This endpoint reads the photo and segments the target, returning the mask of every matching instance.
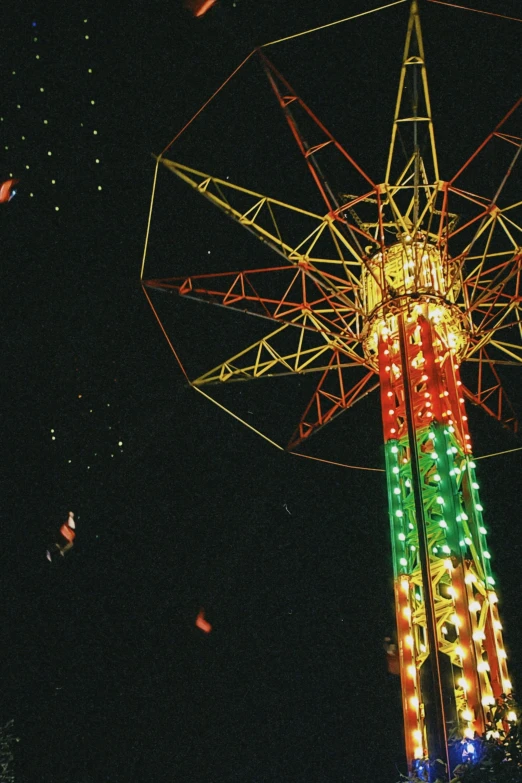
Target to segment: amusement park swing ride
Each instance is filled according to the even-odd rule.
[[[318,215],[173,161],[167,148],[157,159],[151,209],[159,170],[165,168],[260,240],[280,258],[279,266],[226,273],[146,279],[147,242],[142,267],[142,287],[177,360],[175,337],[165,328],[152,301],[157,290],[259,316],[273,323],[269,334],[188,382],[207,398],[212,384],[229,384],[280,375],[314,374],[318,382],[286,450],[294,451],[322,427],[375,389],[380,394],[392,548],[396,618],[406,753],[410,772],[434,781],[433,760],[440,759],[447,775],[462,761],[462,747],[499,729],[492,717],[495,704],[512,692],[465,402],[477,405],[514,432],[517,421],[501,382],[502,368],[522,364],[522,201],[507,197],[510,175],[522,152],[521,97],[449,180],[440,177],[418,6],[413,0],[410,10],[387,164],[381,179],[373,180],[301,99],[260,48],[247,57],[257,57],[325,207]],[[469,191],[464,180],[469,167],[492,145],[502,146],[508,165],[499,175],[493,196]],[[357,193],[335,193],[324,173],[321,158],[326,148],[332,149],[354,173],[360,186]],[[474,363],[476,387],[468,387],[461,378],[461,364]],[[294,219],[307,227],[297,241],[284,232]],[[313,144],[303,134],[301,117],[314,131]],[[363,372],[355,384],[349,372],[357,367]],[[508,711],[505,722],[517,720]]]

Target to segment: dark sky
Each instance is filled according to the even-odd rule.
[[[152,159],[253,46],[372,7],[368,0],[325,2],[227,1],[195,20],[179,1],[128,4],[72,4],[60,11],[32,1],[5,19],[2,52],[2,180],[13,175],[21,180],[14,200],[0,208],[3,254],[4,469],[2,484],[2,681],[1,720],[16,719],[19,782],[153,781],[247,783],[396,780],[404,769],[399,683],[386,672],[381,640],[395,624],[384,474],[334,467],[279,452],[188,389],[139,287],[139,276],[154,164]],[[276,66],[375,179],[382,180],[408,13],[406,4],[267,50]],[[424,2],[421,9],[442,177],[452,174],[519,96],[522,24]],[[318,209],[317,199],[258,65],[253,62],[174,147],[172,158],[298,205]],[[249,237],[162,170],[150,244],[150,275],[249,268],[274,262]],[[522,664],[519,507],[520,457],[516,453],[478,463],[515,684]],[[161,306],[188,366],[212,366],[256,334],[256,327],[224,312],[219,334],[219,311],[170,299]],[[370,397],[318,436],[310,451],[318,456],[381,469],[383,458],[378,398]],[[296,425],[310,387],[269,381],[254,390],[247,406],[284,441]],[[517,447],[519,442],[480,412],[470,412],[476,455]],[[49,563],[44,554],[71,508],[78,518],[77,544],[64,561]],[[520,17],[518,0],[480,0],[478,7]],[[208,637],[193,625],[201,606],[214,629]],[[488,188],[500,179],[493,159],[481,173]],[[522,403],[518,380],[508,378],[515,406]]]

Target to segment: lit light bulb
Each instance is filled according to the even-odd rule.
[[[503,691],[506,693],[510,692],[512,689],[512,684],[510,680],[506,679],[502,681],[503,683]]]
[[[480,611],[481,607],[480,603],[475,600],[470,602],[469,607],[470,612],[475,612]]]
[[[410,703],[411,707],[415,710],[418,710],[419,706],[419,699],[415,696],[414,696],[410,698]]]
[[[465,738],[472,739],[473,739],[474,735],[474,731],[473,729],[468,727],[469,728],[464,729],[464,731],[463,733]]]
[[[472,637],[474,641],[480,641],[485,639],[485,635],[484,631],[480,630],[475,630],[473,633]]]
[[[462,713],[462,718],[466,721],[473,721],[473,716],[472,712],[468,709],[464,709]]]
[[[477,666],[477,671],[480,672],[485,672],[490,670],[490,667],[488,662],[484,661],[480,661]]]

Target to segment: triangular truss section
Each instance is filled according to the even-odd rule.
[[[356,273],[363,259],[354,243],[340,229],[332,215],[320,215],[250,190],[165,158],[159,158],[160,162],[178,177],[284,258],[293,263],[306,263],[314,267],[320,275],[320,269],[330,267],[329,271],[338,273],[341,268],[348,279],[357,284],[358,280]]]
[[[347,234],[358,248],[360,254],[364,255],[363,243],[371,239],[359,225],[350,223],[342,209],[341,189],[349,189],[353,192],[377,195],[378,187],[347,150],[333,135],[262,52],[260,53],[267,77],[294,138],[329,214],[334,216],[344,227]]]
[[[318,281],[314,272],[304,265],[296,267],[291,265],[279,267],[213,274],[194,275],[185,277],[149,280],[144,284],[150,289],[171,292],[188,299],[219,305],[248,314],[262,317],[281,323],[294,323],[296,315],[303,313],[314,313],[314,324],[310,328],[330,336],[340,335],[359,340],[362,324],[362,306],[359,302],[358,290],[354,285],[334,276],[322,273],[322,286]]]
[[[404,221],[403,230],[411,229],[413,234],[421,224],[421,217],[431,200],[432,193],[427,188],[427,183],[436,184],[439,179],[438,165],[420,20],[416,0],[412,1],[404,51],[385,178],[385,186],[388,196],[398,205],[397,214],[402,216]],[[413,150],[406,164],[399,162],[404,160],[403,149]]]
[[[301,313],[289,324],[285,324],[191,382],[195,386],[202,386],[208,384],[250,380],[294,374],[301,375],[313,372],[324,372],[329,366],[332,351],[339,351],[344,367],[366,365],[359,341],[338,336],[333,339],[321,332],[320,325],[311,313]]]
[[[304,413],[298,426],[287,447],[290,451],[294,449],[339,415],[350,408],[380,386],[379,379],[373,371],[366,372],[363,377],[354,382],[353,377],[353,367],[347,368],[345,360],[338,350],[334,350],[313,395],[311,400]]]
[[[472,389],[464,387],[464,394],[472,403],[482,408],[485,412],[514,433],[518,433],[518,419],[514,408],[505,391],[497,368],[489,352],[482,348],[477,353],[475,360],[477,368],[476,388]]]

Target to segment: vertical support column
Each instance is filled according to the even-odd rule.
[[[405,737],[410,771],[416,770],[418,761],[425,770],[427,760],[446,759],[449,771],[462,761],[461,742],[491,730],[487,720],[496,697],[511,692],[493,579],[471,446],[451,323],[442,317],[440,308],[421,302],[413,304],[397,301],[397,310],[388,312],[379,329],[378,350],[396,602],[397,626],[403,696]]]
[[[410,362],[415,361],[410,357],[409,340],[404,320],[404,314],[397,315],[405,412],[411,458],[412,485],[417,523],[419,554],[423,591],[425,596],[424,605],[428,646],[428,657],[424,664],[426,675],[423,689],[429,750],[436,758],[444,760],[449,776],[450,767],[444,698],[444,686],[439,657],[437,624],[430,563],[430,555],[423,499],[423,484],[419,468],[415,414],[412,398],[410,371]]]

